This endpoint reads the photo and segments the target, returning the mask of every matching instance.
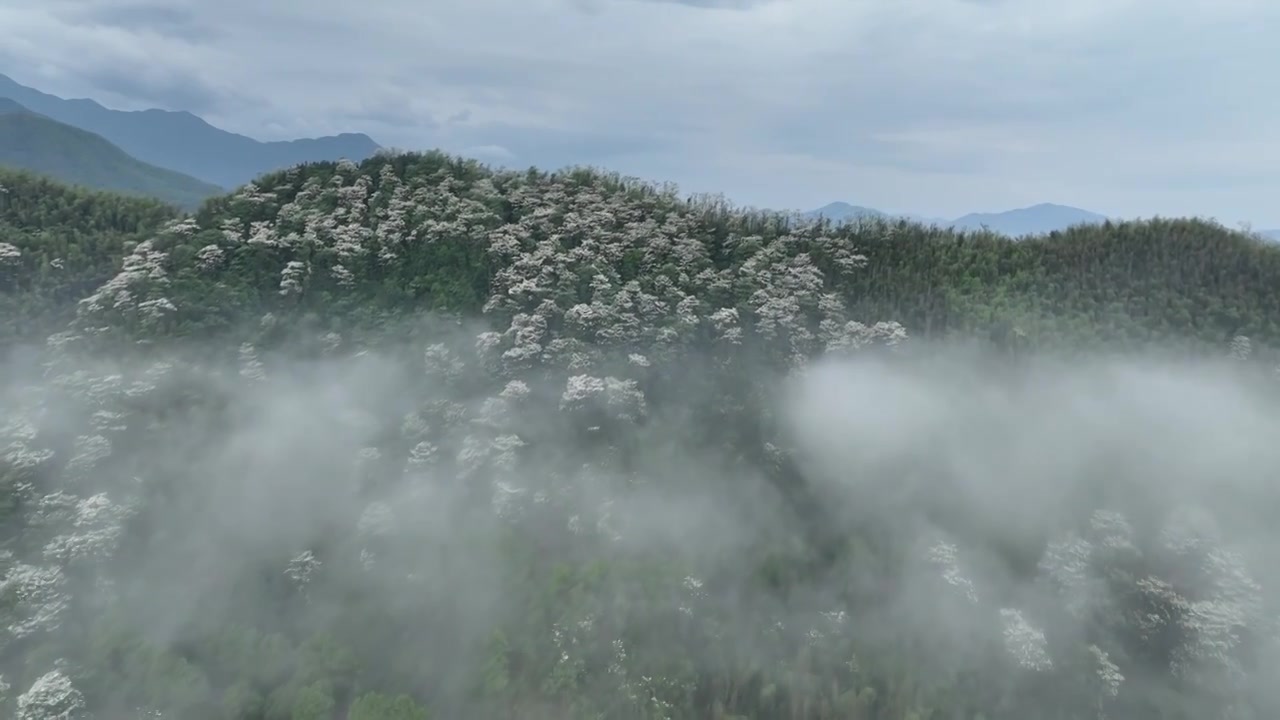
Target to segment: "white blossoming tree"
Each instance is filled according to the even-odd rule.
[[[38,678],[27,691],[17,698],[15,720],[85,720],[91,716],[86,709],[85,699],[66,674],[60,670],[52,670]]]

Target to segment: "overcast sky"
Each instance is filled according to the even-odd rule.
[[[1114,216],[1195,214],[1280,228],[1280,0],[363,0],[0,0],[0,74],[62,97],[91,97],[110,107],[189,109],[218,126],[265,140],[362,130],[384,145],[415,149],[438,147],[514,166],[591,164],[678,184],[689,192],[722,192],[738,204],[809,209],[837,199],[878,208],[947,217],[1049,201],[1075,205]]]

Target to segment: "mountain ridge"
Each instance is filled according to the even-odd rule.
[[[344,158],[360,163],[382,148],[365,133],[346,132],[322,137],[274,141],[262,141],[217,127],[187,110],[148,109],[127,111],[108,108],[90,98],[62,98],[22,84],[0,73],[0,99],[7,99],[51,120],[95,134],[139,162],[229,190],[270,172],[310,162],[332,161]],[[1046,234],[1076,225],[1107,222],[1108,217],[1082,208],[1048,202],[996,212],[974,212],[950,219],[907,213],[892,213],[839,201],[799,214],[810,218],[823,217],[838,222],[855,218],[904,219],[929,225],[972,231],[985,229],[1015,237]],[[1280,242],[1280,229],[1256,231],[1258,236]]]
[[[888,219],[901,218],[930,225],[961,230],[979,230],[985,227],[995,232],[1016,237],[1027,235],[1034,235],[1063,230],[1076,224],[1093,224],[1107,221],[1108,217],[1080,208],[1047,202],[999,212],[974,212],[952,219],[937,218],[907,213],[889,213],[873,208],[838,201],[801,214],[806,217],[813,218],[821,217],[838,222],[860,218]]]
[[[364,133],[343,133],[328,136],[278,141],[262,141],[218,128],[191,112],[165,110],[154,108],[132,111],[111,109],[89,98],[66,99],[22,84],[0,73],[0,96],[8,97],[32,111],[62,123],[99,135],[138,160],[164,169],[173,170],[228,190],[242,185],[265,173],[302,163],[346,158],[356,161],[366,159],[381,147]]]
[[[203,200],[223,192],[222,188],[187,175],[138,160],[99,135],[55,120],[25,107],[11,98],[0,98],[0,164],[45,176],[68,184],[132,195],[152,197],[186,210],[192,210]]]

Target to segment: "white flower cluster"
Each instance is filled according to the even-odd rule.
[[[21,249],[12,244],[4,242],[0,242],[0,267],[7,265],[13,265],[18,263],[22,256]]]
[[[17,714],[15,720],[80,720],[88,717],[85,700],[81,692],[75,688],[70,678],[60,670],[53,670],[38,678],[26,692],[19,696],[16,703]]]
[[[1054,667],[1047,650],[1047,641],[1043,631],[1031,625],[1020,610],[1009,608],[1003,608],[999,612],[1004,625],[1003,635],[1006,648],[1020,666],[1026,669],[1038,672],[1048,671]]]
[[[964,576],[959,566],[957,546],[953,543],[942,541],[931,546],[928,551],[928,561],[938,569],[944,582],[958,590],[967,601],[976,604],[979,600],[976,589],[972,581]]]
[[[119,310],[137,307],[142,302],[153,299],[149,295],[168,286],[170,281],[166,267],[168,254],[154,249],[153,241],[148,240],[137,245],[133,252],[125,257],[120,271],[92,294],[80,301],[79,312],[82,318],[91,318],[107,310]]]

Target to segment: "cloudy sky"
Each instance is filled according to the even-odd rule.
[[[1280,228],[1280,0],[456,0],[0,0],[0,74],[62,97],[91,97],[120,110],[153,107],[191,110],[218,126],[265,140],[362,130],[384,145],[415,149],[438,147],[513,166],[594,164],[657,180],[673,180],[690,192],[722,192],[738,204],[807,209],[835,200],[938,217],[1057,201],[1116,216],[1195,214]]]

